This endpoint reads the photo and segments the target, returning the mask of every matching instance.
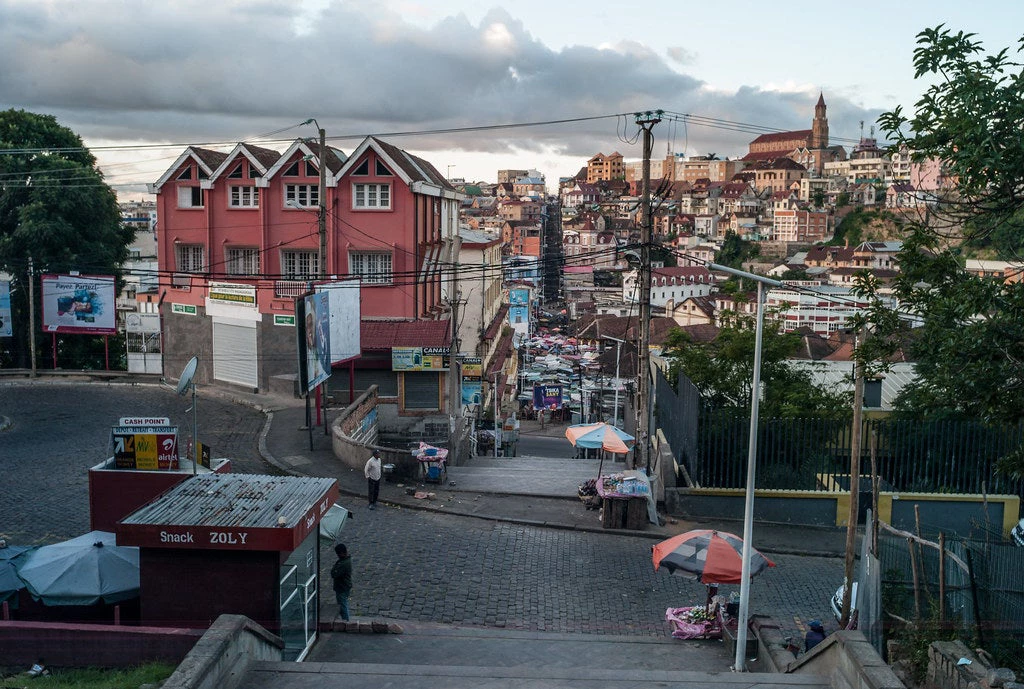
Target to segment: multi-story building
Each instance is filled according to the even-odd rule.
[[[498,170],[497,175],[497,181],[499,184],[506,183],[514,183],[516,179],[523,177],[529,176],[530,172],[529,170],[521,169],[523,170],[515,169],[505,169],[503,170]]]
[[[597,154],[587,161],[587,173],[586,182],[592,184],[599,181],[608,181],[625,178],[625,170],[623,157],[618,151],[606,156],[602,153]]]
[[[444,376],[436,371],[392,371],[391,348],[404,346],[446,347],[451,341],[442,264],[451,261],[460,197],[432,164],[378,138],[368,137],[349,155],[300,138],[282,152],[242,143],[227,153],[189,146],[152,187],[160,220],[158,252],[162,308],[165,370],[178,371],[193,354],[199,357],[198,381],[233,384],[249,390],[267,390],[275,379],[294,379],[297,365],[294,299],[308,292],[314,283],[335,278],[359,282],[361,311],[359,327],[361,350],[351,363],[358,390],[378,382],[381,396],[395,404],[399,415],[421,417],[444,407]],[[324,217],[326,250],[321,254],[318,218]],[[345,374],[337,387],[347,389],[349,376]],[[326,194],[320,199],[321,167]]]
[[[710,295],[714,288],[714,279],[708,268],[684,266],[676,267],[652,268],[651,273],[651,306],[664,307],[670,301],[677,303],[691,297],[705,297]],[[639,298],[638,279],[637,271],[631,271],[623,276],[622,298],[625,303],[637,302]]]
[[[823,240],[829,234],[828,213],[803,210],[793,209],[777,209],[774,214],[773,237],[774,241],[797,242],[815,242]]]
[[[789,332],[802,328],[808,328],[819,335],[826,336],[830,333],[849,327],[849,319],[867,309],[869,305],[865,299],[856,295],[850,287],[827,285],[817,281],[796,281],[787,283],[784,287],[770,289],[766,296],[766,307],[774,313],[784,331]],[[895,306],[890,298],[887,304]]]

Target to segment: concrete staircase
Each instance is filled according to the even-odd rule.
[[[619,689],[662,687],[740,689],[780,687],[828,688],[827,678],[803,675],[734,673],[729,670],[732,660],[720,641],[679,641],[668,638],[586,635],[418,625],[406,625],[404,634],[325,633],[303,663],[252,662],[237,685],[253,689],[295,689],[313,687],[454,689],[486,687],[496,689],[546,688]]]

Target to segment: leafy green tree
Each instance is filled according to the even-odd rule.
[[[94,158],[77,134],[58,123],[55,117],[18,110],[0,111],[0,271],[12,274],[12,302],[14,337],[8,342],[0,341],[7,349],[8,362],[20,367],[28,367],[28,294],[27,283],[30,258],[36,278],[43,272],[61,273],[76,270],[86,274],[120,275],[118,265],[126,259],[133,232],[121,223],[115,193],[105,182]],[[77,352],[101,345],[97,338],[77,337],[61,344],[61,361],[75,361]],[[48,338],[36,338],[40,347],[49,347]]]
[[[914,54],[915,76],[930,83],[909,117],[898,107],[878,120],[896,148],[904,144],[917,159],[938,159],[954,186],[922,217],[909,221],[900,260],[901,274],[894,284],[903,309],[920,317],[923,323],[912,340],[911,355],[917,362],[918,382],[898,400],[905,413],[930,418],[961,416],[991,423],[1024,421],[1024,282],[972,276],[965,272],[964,258],[982,247],[996,250],[997,255],[1020,262],[1024,213],[1024,70],[1007,48],[988,55],[972,33],[955,32],[940,26],[920,32]],[[1019,456],[1015,467],[1003,467],[1022,475],[1024,468]]]
[[[681,329],[672,330],[666,341],[664,356],[669,360],[669,371],[673,380],[682,372],[688,377],[700,393],[703,401],[715,410],[744,412],[750,407],[755,341],[755,332],[748,316],[741,327],[724,327],[712,342],[698,345]],[[787,360],[800,346],[800,336],[781,332],[777,323],[766,320],[763,333],[761,369],[762,397],[759,410],[762,418],[836,417],[845,414],[849,407],[847,395],[818,386],[808,371],[791,365]]]
[[[728,231],[725,236],[722,246],[716,256],[716,261],[720,264],[739,269],[744,261],[759,254],[759,248],[752,242],[746,241],[741,238],[734,232]]]

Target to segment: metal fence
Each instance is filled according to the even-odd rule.
[[[678,392],[665,377],[661,370],[657,368],[655,379],[655,393],[656,399],[655,412],[658,426],[662,431],[672,450],[678,463],[692,476],[697,464],[698,450],[697,444],[700,396],[695,386],[683,375],[679,375]]]
[[[1024,549],[997,537],[982,539],[951,538],[946,541],[945,567],[939,568],[940,551],[924,540],[884,530],[879,536],[879,568],[884,609],[891,621],[894,615],[907,619],[938,623],[940,601],[944,600],[944,621],[947,629],[958,632],[961,637],[972,640],[995,656],[998,663],[1024,668],[1024,578]],[[944,573],[945,586],[940,588],[940,571]]]
[[[917,421],[887,420],[865,420],[862,429],[862,476],[870,476],[871,447],[873,443],[882,490],[963,494],[998,493],[1024,496],[1024,482],[995,471],[996,460],[1020,448],[1024,439],[1024,425],[990,426],[971,421]],[[850,421],[810,418],[802,419],[761,419],[758,431],[757,488],[816,490],[847,489],[851,454],[852,425]],[[702,486],[736,488],[744,486],[747,454],[749,419],[707,411],[699,414],[695,465],[690,476]]]

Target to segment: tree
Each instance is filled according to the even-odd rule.
[[[133,237],[133,231],[121,223],[115,193],[104,181],[94,158],[77,134],[58,123],[55,117],[18,110],[0,111],[0,210],[0,270],[12,275],[13,342],[3,344],[9,348],[8,356],[16,366],[28,367],[28,271],[31,258],[34,273],[79,271],[86,274],[120,275],[118,265],[127,258],[127,247]],[[76,342],[65,344],[65,351],[89,347],[88,338],[76,338]]]
[[[1021,422],[1024,412],[1024,282],[972,276],[965,271],[964,259],[983,247],[1004,258],[1019,261],[1024,221],[1024,72],[1006,48],[988,56],[973,34],[951,31],[940,26],[920,32],[914,54],[915,76],[932,81],[908,118],[899,107],[879,118],[895,149],[905,145],[916,160],[938,159],[954,187],[922,216],[909,219],[900,258],[900,275],[894,284],[903,309],[919,317],[923,324],[911,344],[911,355],[917,362],[918,381],[898,401],[905,414],[930,417],[961,416],[988,422]],[[1015,471],[1024,471],[1024,462]]]
[[[673,330],[666,339],[664,356],[669,362],[669,371],[673,381],[679,372],[685,374],[696,387],[705,403],[717,410],[747,411],[750,405],[755,341],[755,333],[750,319],[746,317],[740,327],[724,327],[709,344],[697,344],[681,329]],[[787,360],[800,346],[800,336],[781,332],[777,323],[766,320],[763,333],[761,375],[763,394],[760,409],[762,418],[791,418],[815,416],[835,417],[846,413],[849,407],[846,395],[816,385],[808,371],[794,367]]]

